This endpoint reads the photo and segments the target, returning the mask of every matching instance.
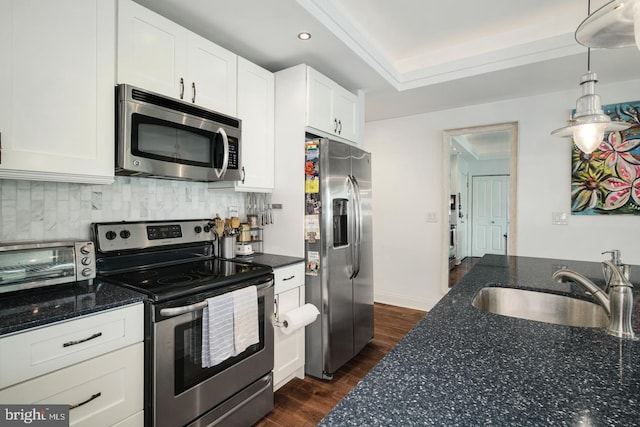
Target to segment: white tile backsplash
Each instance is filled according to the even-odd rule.
[[[208,190],[206,183],[127,177],[116,177],[113,185],[92,185],[13,180],[0,180],[0,241],[33,240],[80,240],[89,239],[89,224],[95,222],[213,218],[218,212],[222,218],[227,217],[229,206],[244,207],[244,194],[230,191]]]

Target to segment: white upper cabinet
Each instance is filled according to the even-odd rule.
[[[219,112],[233,116],[237,116],[237,55],[193,33],[188,33],[187,42],[187,87],[184,91],[191,97],[187,100]]]
[[[107,184],[113,182],[114,168],[114,127],[115,0],[0,0],[0,143],[0,178]]]
[[[332,135],[338,136],[353,142],[358,142],[358,97],[340,86],[314,69],[307,67],[307,126],[314,128]]]
[[[126,83],[148,90],[196,104],[235,117],[237,113],[236,91],[237,85],[237,55],[130,0],[120,0],[118,12],[118,45],[117,78],[118,83]]]
[[[242,152],[244,179],[238,182],[238,188],[247,191],[254,191],[267,192],[273,190],[274,182],[274,123],[275,81],[274,74],[240,57],[238,57],[238,116],[242,121]]]
[[[222,181],[209,183],[209,189],[231,189],[244,192],[272,192],[274,187],[274,165],[275,115],[275,77],[273,73],[256,65],[241,57],[238,57],[237,80],[237,116],[242,122],[241,146],[242,170],[242,179],[238,181]]]
[[[117,76],[118,83],[126,83],[169,96],[184,99],[187,58],[185,49],[186,43],[187,31],[180,26],[130,0],[120,0],[118,7],[118,43]]]

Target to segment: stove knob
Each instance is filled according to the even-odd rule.
[[[87,255],[91,253],[91,251],[89,247],[85,245],[80,248],[80,252],[85,255]]]
[[[210,233],[211,227],[209,225],[205,225],[204,228],[204,232],[208,233],[209,231]]]
[[[198,234],[202,232],[202,227],[200,226],[196,226],[194,229],[195,233]]]
[[[125,239],[129,238],[131,234],[130,231],[125,229],[120,232],[120,237],[124,239]]]
[[[81,260],[81,263],[84,265],[90,265],[91,263],[91,258],[87,257],[83,257]]]
[[[88,277],[86,276],[91,276],[93,271],[91,268],[86,268],[81,271],[82,276]]]
[[[117,236],[115,232],[113,231],[107,231],[105,235],[106,239],[109,240],[114,240]]]

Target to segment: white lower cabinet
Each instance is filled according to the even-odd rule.
[[[144,317],[142,304],[130,306],[98,313],[0,338],[0,352],[2,359],[0,366],[0,389],[100,355],[135,343],[143,341],[143,327]]]
[[[70,404],[69,420],[71,426],[111,426],[124,420],[128,422],[123,425],[143,425],[135,420],[143,421],[143,416],[127,420],[131,414],[137,415],[143,409],[144,343],[136,344],[36,378],[5,389],[0,391],[0,401],[6,404]]]
[[[124,427],[142,426],[144,422],[144,352],[143,335],[144,325],[143,304],[139,303],[5,336],[0,339],[0,352],[2,359],[0,366],[0,402],[7,404],[66,404],[71,406],[69,418],[70,426],[107,426],[118,425]]]
[[[304,378],[305,348],[305,329],[302,328],[290,334],[284,334],[277,325],[274,329],[274,368],[273,373],[274,391],[278,389],[295,377]],[[276,306],[273,313],[281,314],[299,307],[305,303],[304,266],[303,262],[289,266],[274,269],[275,283],[275,294]]]

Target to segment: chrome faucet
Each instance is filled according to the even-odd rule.
[[[603,260],[603,269],[608,288],[608,295],[586,277],[572,270],[566,269],[557,270],[552,276],[553,280],[559,281],[564,278],[572,281],[586,288],[592,295],[598,304],[602,306],[609,318],[609,323],[606,329],[606,333],[620,338],[635,339],[635,335],[631,325],[633,305],[633,286],[629,279],[629,268],[621,263],[619,250],[615,255],[612,250],[612,260]]]

